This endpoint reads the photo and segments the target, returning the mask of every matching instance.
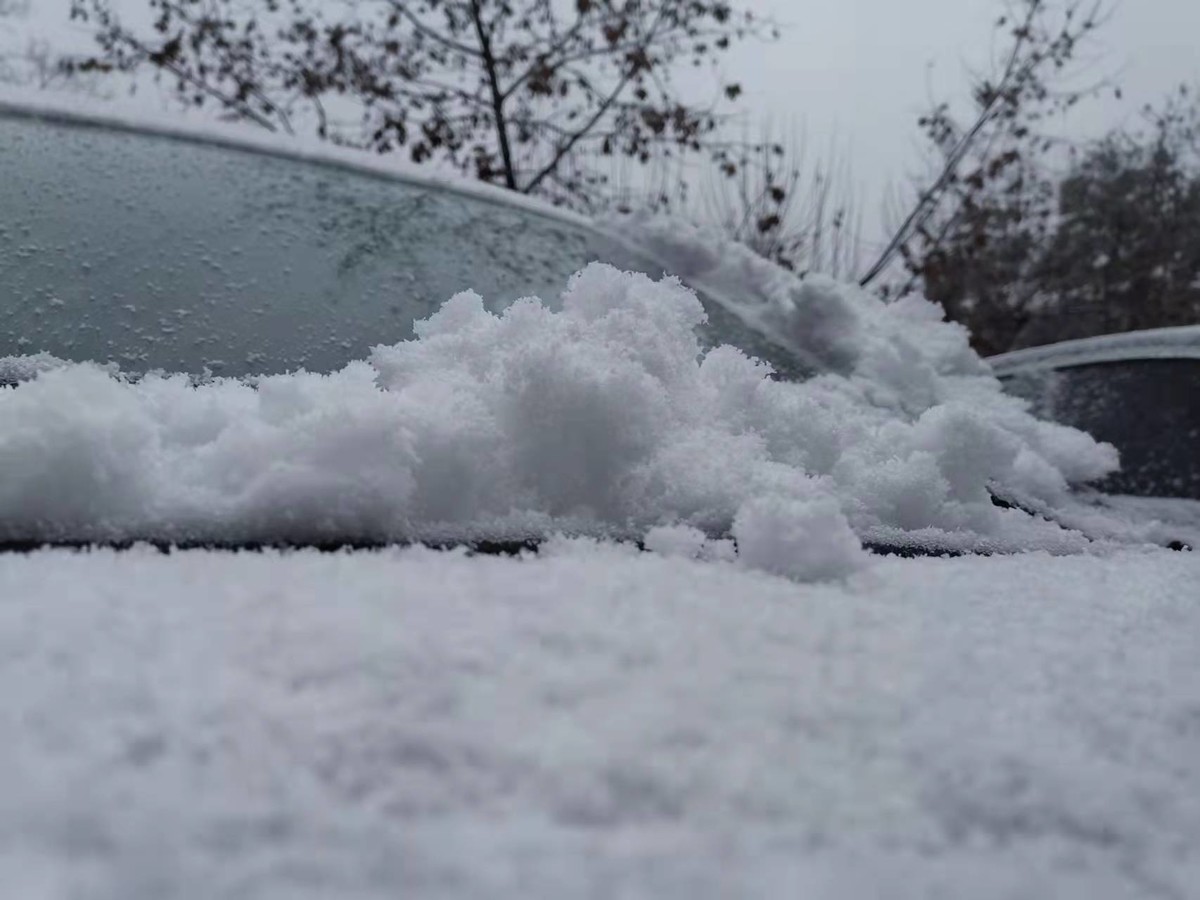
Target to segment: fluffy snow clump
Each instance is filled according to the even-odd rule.
[[[91,364],[46,367],[30,382],[0,392],[0,541],[156,539],[195,542],[361,541],[522,538],[556,531],[646,539],[651,549],[716,560],[731,555],[724,538],[734,537],[742,562],[800,579],[843,576],[863,564],[862,540],[949,541],[968,548],[1077,550],[1085,537],[1021,511],[994,506],[992,489],[1042,510],[1065,500],[1069,483],[1097,478],[1116,466],[1115,451],[1079,432],[1036,420],[1008,396],[966,345],[965,337],[921,300],[884,306],[858,290],[815,279],[793,288],[775,314],[793,322],[789,340],[819,333],[828,372],[801,384],[774,380],[768,367],[727,345],[703,353],[695,333],[705,314],[695,295],[675,279],[649,279],[595,263],[571,279],[557,313],[537,299],[524,299],[496,315],[473,293],[458,294],[416,328],[416,339],[374,350],[370,358],[328,376],[306,373],[194,384],[184,375],[149,375],[133,382]]]

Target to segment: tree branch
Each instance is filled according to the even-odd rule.
[[[632,77],[632,71],[625,74],[616,87],[600,105],[591,118],[564,143],[558,149],[549,163],[541,169],[528,184],[521,189],[524,193],[532,193],[549,176],[555,172],[562,161],[572,150],[595,126],[603,117],[622,92]]]
[[[959,166],[983,129],[990,123],[1006,87],[1012,83],[1021,51],[1029,39],[1032,24],[1042,7],[1042,0],[1033,0],[1022,25],[1014,33],[1016,38],[1002,77],[972,126],[959,140],[947,156],[944,166],[932,185],[923,192],[912,210],[902,223],[876,261],[859,281],[860,286],[867,287],[890,265],[895,256],[916,230],[920,229],[934,213],[947,186],[956,173]]]
[[[488,82],[496,131],[503,164],[506,188],[517,190],[517,184],[504,109],[504,99],[499,82],[499,76],[489,34],[484,28],[479,0],[470,0],[470,12],[480,46],[485,74]]]
[[[537,71],[540,66],[549,64],[554,54],[566,48],[582,28],[585,22],[584,14],[579,13],[572,27],[566,32],[548,49],[536,55],[534,62],[503,91],[503,98],[506,100]],[[555,66],[561,65],[562,61],[555,61]]]
[[[293,134],[288,116],[284,111],[258,91],[252,92],[257,96],[269,107],[269,112],[277,118],[278,124],[245,102],[229,96],[193,74],[186,69],[164,58],[160,60],[155,60],[151,63],[168,72],[180,81],[190,85],[239,115],[252,121],[271,132],[278,132],[281,127],[288,135]],[[128,46],[148,59],[155,53],[151,48],[124,30],[114,29],[114,37],[122,41]]]
[[[389,4],[393,10],[408,20],[418,32],[450,49],[468,56],[478,58],[482,56],[480,50],[454,40],[446,36],[425,23],[409,9],[406,0],[388,0]]]

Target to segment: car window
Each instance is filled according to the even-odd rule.
[[[1086,430],[1099,439],[1114,444],[1121,453],[1122,468],[1099,486],[1110,492],[1140,496],[1185,497],[1200,499],[1200,459],[1195,451],[1200,438],[1200,359],[1146,359],[1099,363],[1014,373],[1002,377],[1008,390],[1032,401],[1034,413],[1049,419]]]
[[[456,292],[472,288],[495,310],[530,294],[554,304],[570,275],[594,259],[659,277],[664,269],[617,242],[571,222],[448,190],[265,153],[135,132],[18,117],[0,118],[5,177],[0,185],[0,357],[46,353],[67,359],[117,363],[127,373],[157,369],[241,376],[294,370],[331,371],[366,355],[372,346],[411,338],[413,320],[427,317]],[[705,298],[710,321],[703,339],[709,344],[732,343],[769,361],[786,376],[803,374],[794,359],[723,308]]]

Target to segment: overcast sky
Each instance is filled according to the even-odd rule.
[[[986,64],[992,51],[992,25],[1001,8],[1001,0],[743,0],[743,4],[777,19],[786,26],[779,43],[742,45],[725,58],[724,69],[745,86],[747,108],[785,128],[803,129],[817,151],[835,134],[850,155],[868,223],[877,222],[880,197],[888,184],[900,183],[917,165],[915,119],[932,89],[940,97],[962,96],[964,67]],[[1118,0],[1113,17],[1100,34],[1103,52],[1095,67],[1096,76],[1111,74],[1124,90],[1124,100],[1108,99],[1080,110],[1072,121],[1081,134],[1098,133],[1135,118],[1143,102],[1155,101],[1179,82],[1200,83],[1200,0]],[[79,40],[66,26],[68,0],[32,0],[34,29],[62,40]],[[145,0],[121,0],[121,5],[143,6]]]
[[[836,132],[850,155],[864,198],[878,197],[889,182],[898,182],[915,167],[917,139],[915,121],[932,89],[941,98],[961,97],[966,66],[987,64],[993,49],[992,28],[1002,6],[997,0],[759,0],[754,5],[789,25],[782,40],[775,45],[742,47],[727,61],[728,70],[743,79],[751,105],[784,122],[802,125],[811,142]],[[1158,101],[1167,90],[1181,82],[1200,83],[1200,0],[1122,0],[1099,35],[1095,76],[1111,75],[1124,89],[1121,102],[1110,96],[1076,112],[1071,125],[1082,134],[1101,133],[1125,121],[1135,120],[1143,103]],[[870,208],[863,210],[869,220],[878,211]]]

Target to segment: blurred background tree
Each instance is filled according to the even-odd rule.
[[[1037,249],[1030,279],[1047,299],[1039,314],[1031,319],[1020,339],[1023,345],[1110,332],[1200,323],[1200,168],[1198,164],[1200,111],[1191,90],[1184,85],[1159,108],[1144,110],[1148,128],[1142,133],[1115,132],[1087,150],[1059,187],[1056,225],[1048,243]]]
[[[31,0],[0,0],[0,85],[41,90],[67,90],[84,93],[96,97],[104,95],[100,79],[80,73],[72,74],[51,42],[45,39],[22,34],[21,27],[32,9]]]
[[[324,139],[382,152],[403,151],[415,162],[445,163],[474,178],[582,210],[602,208],[609,198],[607,159],[620,156],[644,164],[672,155],[693,153],[727,165],[738,148],[722,136],[725,109],[743,93],[738,82],[719,81],[714,96],[696,97],[677,87],[672,77],[680,66],[708,66],[737,40],[774,37],[775,26],[727,0],[307,0],[148,0],[154,26],[139,32],[123,23],[108,0],[72,0],[72,17],[93,27],[100,52],[64,63],[73,71],[133,73],[147,69],[168,80],[181,100],[196,105],[216,105],[227,115],[279,131],[311,130]]]
[[[812,155],[806,135],[800,130],[782,131],[769,122],[762,124],[752,138],[747,128],[723,161],[706,165],[687,158],[661,161],[642,178],[619,170],[613,206],[619,211],[657,210],[719,232],[801,277],[813,272],[853,281],[862,266],[862,213],[848,157],[841,143],[831,138],[824,153]]]
[[[997,62],[992,71],[968,73],[970,107],[965,119],[946,101],[937,101],[917,120],[930,151],[930,176],[916,189],[914,199],[881,254],[860,279],[863,285],[877,285],[888,296],[919,290],[944,307],[949,317],[970,327],[976,348],[985,354],[1010,349],[1044,298],[1028,276],[1037,250],[1045,245],[1053,229],[1056,185],[1072,148],[1059,137],[1065,118],[1076,105],[1106,85],[1074,86],[1078,58],[1105,18],[1100,0],[1011,0],[996,23]]]
[[[918,123],[931,149],[932,169],[881,255],[860,280],[889,296],[919,290],[970,329],[974,346],[985,355],[1053,341],[1125,330],[1200,322],[1196,294],[1200,271],[1197,162],[1198,109],[1194,95],[1183,87],[1160,108],[1143,110],[1147,128],[1115,131],[1096,141],[1067,140],[1067,118],[1077,105],[1102,91],[1121,92],[1105,78],[1079,86],[1080,75],[1093,67],[1091,42],[1108,17],[1105,5],[1091,0],[1019,0],[1009,3],[995,25],[1005,51],[998,71],[970,76],[972,114],[964,123],[945,101],[934,104]]]
[[[764,127],[758,142],[745,142],[757,151],[743,154],[736,174],[727,178],[708,178],[703,182],[697,219],[716,223],[728,236],[800,277],[815,272],[853,281],[861,265],[861,217],[847,156],[834,138],[825,151],[815,159],[810,158],[808,142],[803,134],[776,139],[770,127]]]

